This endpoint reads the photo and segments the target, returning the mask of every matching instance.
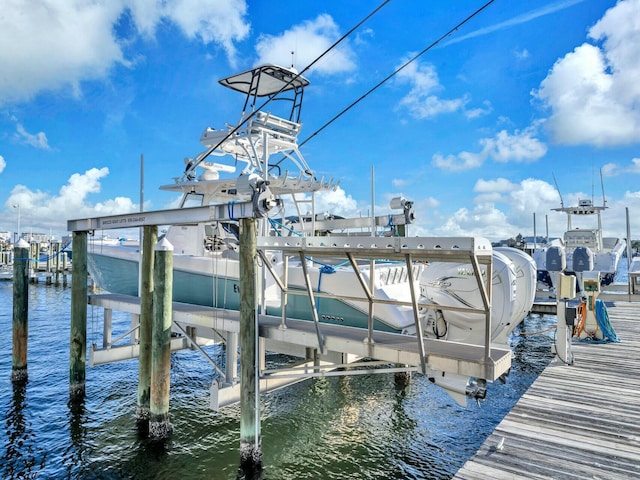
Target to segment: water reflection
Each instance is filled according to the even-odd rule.
[[[70,440],[62,455],[62,463],[68,478],[71,478],[74,467],[82,464],[85,456],[85,441],[87,434],[85,400],[84,396],[74,396],[67,402],[68,412],[68,420]]]
[[[28,379],[12,382],[13,386],[12,402],[5,415],[6,437],[2,466],[2,478],[8,479],[19,478],[35,478],[41,467],[37,462],[34,447],[35,440],[30,423],[26,418],[24,412],[27,405],[27,389]]]

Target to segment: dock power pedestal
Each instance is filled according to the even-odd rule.
[[[554,345],[552,345],[552,353],[555,353],[559,360],[569,365],[574,363],[573,355],[571,349],[571,340],[576,317],[577,315],[576,307],[569,306],[568,302],[576,297],[576,277],[559,273],[558,278],[557,305],[557,325],[556,340]]]

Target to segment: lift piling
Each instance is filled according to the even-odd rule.
[[[154,275],[154,247],[157,242],[157,226],[144,226],[143,233],[141,283],[140,288],[141,306],[139,332],[139,376],[137,397],[136,420],[140,428],[147,430],[150,412],[150,405],[152,342]]]
[[[256,279],[255,260],[257,254],[256,241],[256,220],[252,218],[242,218],[240,229],[240,330],[239,334],[240,352],[240,381],[241,385],[240,406],[240,452],[241,456],[240,467],[243,472],[251,473],[262,470],[262,453],[260,435],[259,411],[257,385],[257,330],[255,283]]]
[[[170,368],[172,309],[173,265],[173,247],[169,241],[163,238],[156,244],[155,251],[153,284],[153,316],[151,366],[150,402],[149,415],[149,437],[156,439],[166,438],[171,430],[169,418]]]

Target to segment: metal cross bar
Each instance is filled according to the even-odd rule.
[[[305,256],[303,252],[299,252],[305,283],[307,288],[307,292],[311,305],[311,310],[315,326],[318,341],[318,345],[321,353],[325,353],[324,350],[324,342],[320,330],[319,321],[313,290],[310,283],[310,279],[306,262]]]

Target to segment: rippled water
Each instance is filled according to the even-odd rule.
[[[70,289],[30,285],[28,380],[20,385],[11,382],[12,283],[0,281],[0,327],[6,334],[0,338],[0,478],[75,479],[236,479],[239,461],[239,409],[233,405],[216,414],[208,409],[213,369],[195,350],[172,353],[170,421],[175,429],[169,439],[161,443],[148,441],[139,434],[135,426],[137,367],[136,360],[88,369],[85,401],[71,404],[68,395]],[[514,362],[507,384],[489,384],[487,399],[478,406],[470,401],[466,408],[459,407],[444,392],[417,374],[404,390],[395,386],[393,374],[366,375],[312,379],[261,397],[261,419],[264,479],[307,479],[450,478],[475,451],[551,359],[550,348],[554,332],[537,335],[513,337]],[[554,317],[530,316],[522,327],[528,331],[539,331],[556,322]],[[93,332],[102,327],[96,322],[102,311],[89,309],[89,342],[100,340]],[[128,330],[129,317],[114,312],[114,337]],[[221,347],[208,347],[207,352],[223,364]]]

